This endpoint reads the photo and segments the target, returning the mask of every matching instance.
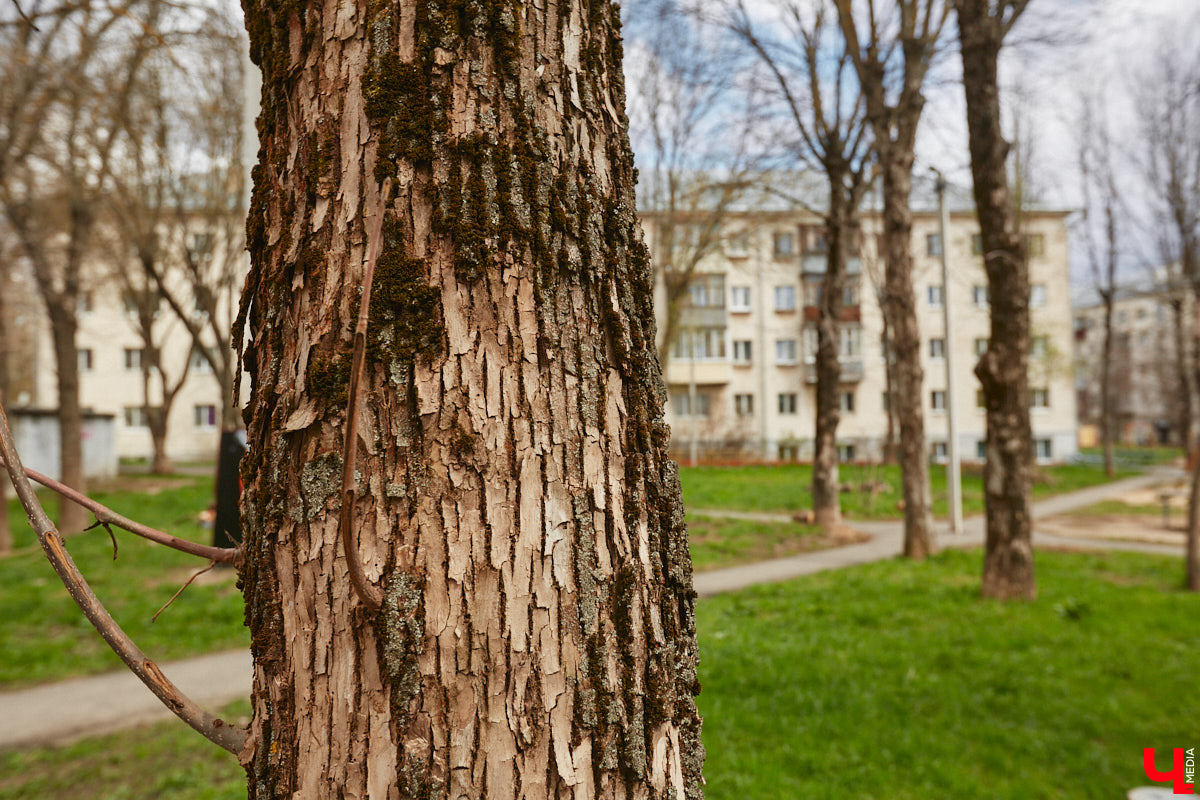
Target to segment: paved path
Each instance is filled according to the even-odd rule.
[[[171,715],[129,671],[122,671],[0,694],[0,750],[108,732]],[[709,596],[758,584],[776,582],[823,571],[898,557],[902,549],[902,525],[894,521],[854,522],[854,527],[873,536],[868,542],[695,575],[695,586],[699,596]],[[166,675],[199,704],[212,708],[250,694],[251,664],[248,651],[232,651],[160,665]],[[1034,503],[1035,519],[1083,507],[1124,492],[1177,477],[1177,473],[1159,469],[1137,477],[1058,496]],[[1089,549],[1128,550],[1181,555],[1180,547],[1125,542],[1095,541],[1042,535],[1037,537],[1037,545]],[[941,536],[942,547],[977,547],[983,540],[983,518],[974,516],[965,521],[965,534],[953,537]],[[694,514],[773,521],[790,519],[789,515],[709,510],[696,510]]]

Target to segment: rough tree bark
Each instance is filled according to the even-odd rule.
[[[1007,185],[1006,160],[1009,147],[1002,134],[998,74],[998,59],[1004,37],[1026,3],[1022,0],[1002,0],[998,10],[991,10],[989,0],[958,0],[957,4],[975,204],[980,224],[990,300],[990,340],[975,370],[983,386],[987,431],[985,472],[986,538],[982,589],[984,596],[1004,599],[1036,597],[1031,530],[1031,493],[1033,461],[1028,382],[1030,332],[1028,259],[1025,247],[1018,231]]]
[[[854,212],[834,183],[830,198],[826,229],[827,254],[825,275],[819,311],[816,362],[816,409],[812,487],[814,521],[826,529],[840,522],[840,503],[837,449],[837,427],[840,420],[839,397],[841,370],[838,348],[839,326],[849,233],[849,221]],[[844,181],[844,174],[838,178]]]
[[[691,572],[676,468],[666,455],[665,390],[655,352],[651,271],[635,218],[633,163],[626,130],[617,8],[606,2],[430,2],[426,0],[284,3],[246,0],[252,55],[263,71],[261,147],[247,230],[252,262],[243,308],[250,335],[244,357],[254,380],[246,416],[250,450],[243,462],[244,587],[254,660],[253,721],[245,757],[251,797],[700,797],[701,748]],[[351,345],[371,220],[385,214],[373,289],[362,409],[356,420],[360,493],[353,505],[350,562],[338,541],[339,488]],[[377,610],[351,587],[350,564],[357,564],[383,601]],[[397,188],[382,204],[380,185],[390,178]]]

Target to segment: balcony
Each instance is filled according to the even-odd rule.
[[[802,273],[816,275],[823,275],[826,271],[828,254],[823,251],[808,251],[803,254],[801,260]],[[862,271],[862,259],[857,256],[849,256],[846,260],[846,275],[859,275]]]
[[[841,370],[840,375],[840,384],[857,383],[863,380],[864,374],[863,361],[857,358],[852,359],[844,358],[840,361]],[[805,378],[807,384],[817,384],[817,372],[815,362],[809,361],[807,365]]]
[[[730,383],[732,376],[732,370],[731,363],[726,359],[697,359],[693,361],[686,358],[672,357],[668,363],[666,373],[666,382],[670,385],[686,385],[692,382],[693,378],[696,384],[702,386],[722,385]]]
[[[840,322],[847,323],[857,323],[861,322],[861,308],[857,305],[851,306],[842,306],[840,310],[839,317]],[[818,306],[812,305],[806,305],[803,310],[805,323],[815,323],[819,321],[820,315],[820,310]]]
[[[724,327],[726,323],[726,309],[722,306],[717,307],[711,306],[686,306],[680,310],[679,326],[681,329],[698,328]]]

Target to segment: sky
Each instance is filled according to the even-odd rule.
[[[1019,115],[1022,137],[1030,151],[1030,176],[1037,199],[1043,206],[1074,211],[1082,206],[1078,161],[1077,117],[1081,91],[1090,90],[1103,99],[1117,142],[1118,179],[1127,211],[1122,238],[1121,276],[1131,282],[1155,265],[1156,254],[1145,231],[1152,216],[1145,186],[1135,165],[1137,115],[1132,93],[1164,36],[1200,35],[1200,0],[1033,0],[1011,35],[1000,65],[1009,138],[1013,138],[1013,122]],[[926,90],[927,101],[918,144],[915,173],[927,175],[934,166],[956,183],[969,188],[970,178],[961,69],[958,52],[948,50],[931,71]],[[1074,227],[1071,271],[1078,298],[1085,296],[1090,275],[1080,230],[1080,214],[1069,218]],[[746,0],[760,20],[770,20],[778,7],[769,0]],[[627,53],[636,63],[638,42],[627,44]],[[647,0],[625,0],[626,14],[634,6]],[[957,33],[952,18],[947,32]]]

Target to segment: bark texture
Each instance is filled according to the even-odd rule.
[[[827,167],[830,177],[830,206],[826,222],[826,239],[828,250],[817,328],[818,334],[816,361],[816,409],[812,490],[815,523],[827,528],[841,522],[837,446],[837,429],[840,419],[839,396],[841,371],[838,347],[839,327],[851,219],[855,210],[840,189],[845,183],[845,172],[835,175]]]
[[[1002,135],[997,63],[1007,26],[989,14],[988,0],[959,0],[958,14],[975,203],[980,224],[989,291],[991,328],[988,349],[975,367],[984,391],[987,433],[985,474],[986,534],[982,591],[985,596],[1003,599],[1036,597],[1031,533],[1032,437],[1029,409],[1028,373],[1030,332],[1028,260],[1010,201],[1005,164],[1009,147]]]
[[[693,584],[676,467],[668,458],[664,387],[655,351],[651,272],[635,217],[633,164],[626,131],[617,8],[606,2],[367,0],[337,4],[245,2],[253,56],[264,72],[261,146],[247,230],[252,265],[242,311],[251,335],[244,356],[254,384],[246,416],[250,450],[243,462],[244,587],[255,667],[251,739],[245,755],[251,797],[472,798],[701,798]],[[386,213],[374,282],[357,462],[359,492],[353,511],[355,555],[385,600],[371,613],[354,593],[338,538],[339,482],[351,343],[371,219]],[[379,187],[387,177],[397,186],[383,208]]]

